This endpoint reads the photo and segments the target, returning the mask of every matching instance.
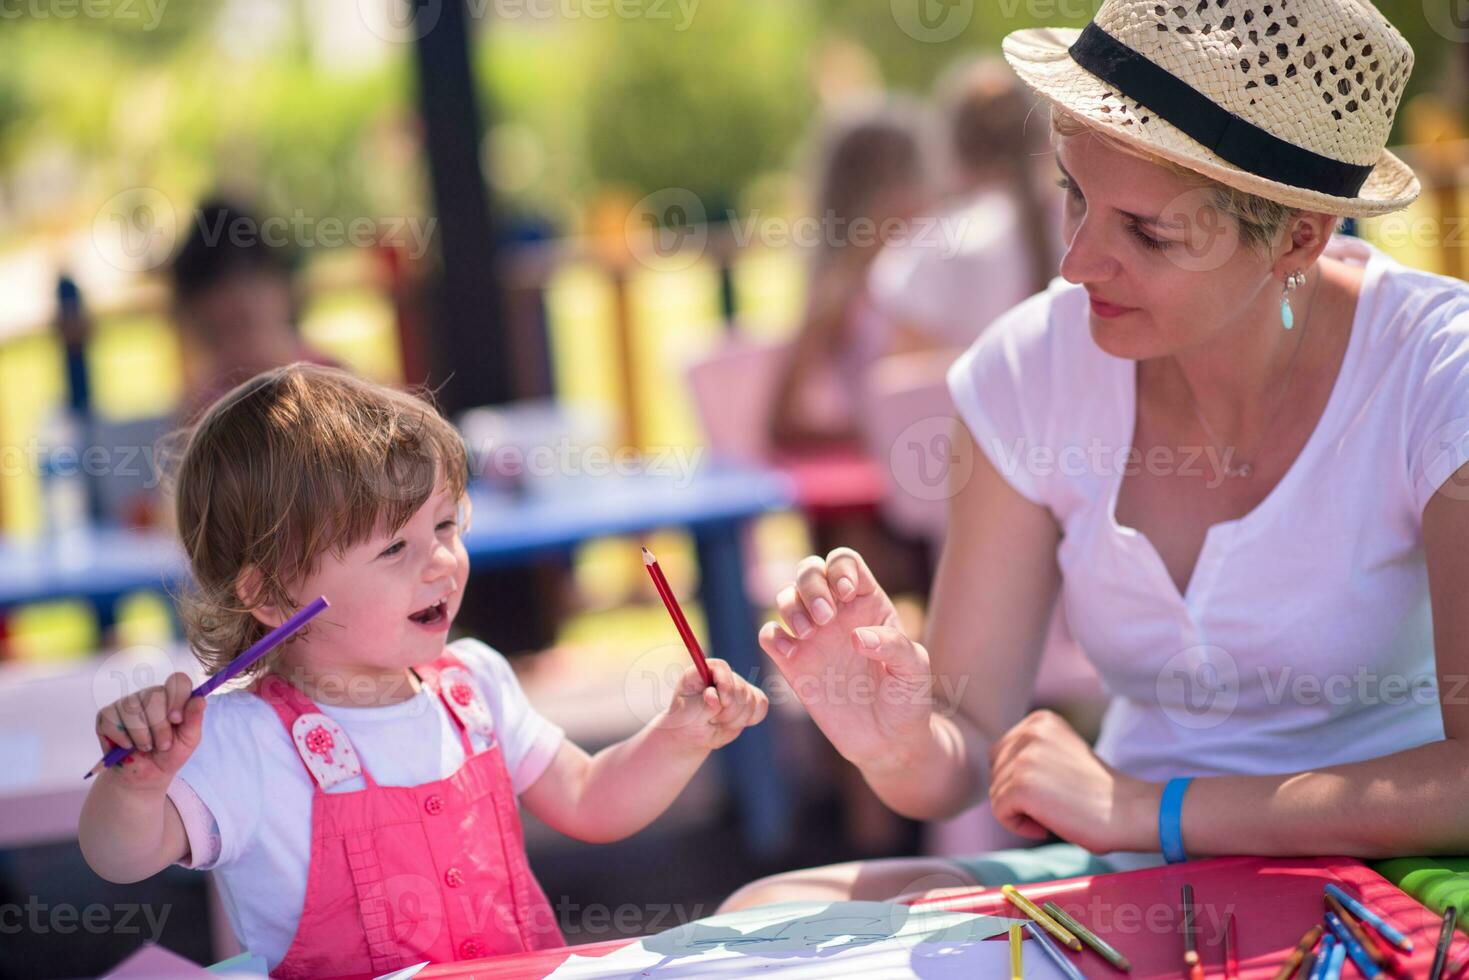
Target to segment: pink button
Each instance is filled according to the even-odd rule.
[[[424,800],[424,810],[430,815],[437,815],[442,812],[444,804],[442,798],[437,795],[431,795]]]
[[[449,887],[460,887],[464,882],[464,877],[462,872],[458,868],[452,867],[445,872],[444,878],[446,883]]]
[[[478,958],[484,955],[485,949],[482,943],[475,940],[466,940],[461,945],[459,950],[461,959],[471,959]]]

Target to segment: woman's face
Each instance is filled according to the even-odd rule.
[[[1118,150],[1086,133],[1061,138],[1056,154],[1066,195],[1064,234],[1068,247],[1059,271],[1067,281],[1084,286],[1091,298],[1090,330],[1099,347],[1115,356],[1140,360],[1170,355],[1207,342],[1238,325],[1262,322],[1279,304],[1279,286],[1273,280],[1271,259],[1241,244],[1236,224],[1209,206],[1208,190],[1170,170]]]

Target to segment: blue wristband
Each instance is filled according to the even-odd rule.
[[[1169,780],[1164,789],[1158,817],[1158,827],[1162,853],[1169,864],[1178,863],[1188,860],[1184,850],[1181,831],[1181,812],[1184,794],[1193,777],[1180,777]]]

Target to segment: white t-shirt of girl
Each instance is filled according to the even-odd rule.
[[[1285,477],[1251,513],[1210,527],[1184,595],[1145,535],[1116,521],[1116,503],[1124,468],[1152,464],[1130,451],[1135,417],[1135,361],[1107,355],[1091,339],[1086,290],[1060,279],[1000,318],[951,368],[947,380],[957,407],[981,450],[1018,492],[1053,513],[1063,531],[1058,553],[1066,618],[1111,695],[1096,749],[1102,759],[1131,775],[1155,781],[1185,775],[1290,773],[1384,756],[1442,739],[1421,516],[1431,496],[1469,459],[1469,284],[1406,267],[1362,240],[1336,235],[1325,254],[1366,268],[1347,350],[1324,415]],[[1179,455],[1167,465],[1211,465]]]
[[[253,694],[238,691],[212,696],[206,709],[202,741],[167,792],[183,818],[191,850],[188,867],[213,870],[229,920],[240,943],[275,967],[286,954],[303,912],[311,847],[312,798],[316,787],[274,708]],[[459,730],[440,699],[424,688],[403,702],[381,707],[342,707],[323,703],[318,708],[342,726],[367,771],[380,786],[415,786],[449,777],[465,762]],[[447,645],[473,675],[493,717],[497,739],[517,795],[538,781],[557,753],[565,737],[561,729],[534,711],[504,656],[479,641],[465,638]],[[351,792],[366,787],[360,775],[337,784],[327,792]],[[486,739],[476,734],[470,741],[477,752],[487,748]]]

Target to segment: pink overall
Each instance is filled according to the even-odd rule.
[[[413,787],[380,786],[362,765],[341,727],[301,693],[273,674],[263,680],[255,692],[274,707],[314,781],[311,857],[304,906],[292,943],[272,976],[289,978],[385,973],[427,960],[441,962],[557,947],[565,944],[550,905],[528,866],[517,802],[486,703],[469,671],[450,654],[417,672],[448,708],[464,745],[465,763],[450,777]],[[361,774],[364,790],[329,794],[325,789]],[[470,732],[486,735],[490,747],[475,754]]]

